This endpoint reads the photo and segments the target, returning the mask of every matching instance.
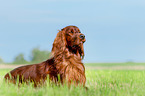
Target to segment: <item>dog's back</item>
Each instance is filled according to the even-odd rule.
[[[36,87],[39,83],[44,82],[47,77],[48,74],[51,77],[49,78],[55,80],[57,79],[57,75],[55,67],[54,68],[53,64],[54,66],[53,61],[54,63],[53,58],[49,59],[48,60],[41,63],[37,64],[28,65],[19,67],[13,70],[6,74],[4,78],[10,82],[14,83],[14,85],[17,81],[18,79],[19,83],[26,82],[31,81],[29,82],[34,82],[34,83]]]

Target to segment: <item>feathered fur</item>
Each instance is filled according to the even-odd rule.
[[[60,77],[61,83],[67,82],[68,85],[72,84],[76,84],[76,85],[80,84],[84,86],[85,86],[86,79],[85,74],[85,68],[81,60],[83,60],[82,59],[84,55],[83,43],[85,42],[85,37],[76,26],[68,26],[59,31],[54,41],[52,51],[52,57],[49,59],[41,63],[37,64],[23,66],[15,69],[6,74],[4,78],[11,82],[16,83],[16,81],[19,75],[19,83],[26,82],[30,82],[30,81],[34,82],[34,85],[35,87],[42,83],[44,83],[47,78],[48,75],[49,77],[49,79],[53,82],[57,83],[58,81],[58,74]]]

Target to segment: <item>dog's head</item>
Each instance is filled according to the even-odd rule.
[[[68,51],[74,54],[79,55],[82,57],[84,56],[84,52],[83,43],[86,41],[85,36],[85,35],[81,33],[78,27],[74,26],[68,26],[66,27],[62,29],[60,29],[62,30],[58,32],[57,36],[54,41],[52,50],[53,54],[60,52],[62,52],[67,49],[68,49]]]

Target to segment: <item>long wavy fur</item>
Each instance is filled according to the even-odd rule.
[[[74,50],[73,47],[68,45],[67,43],[66,32],[72,28],[74,30],[78,29],[77,28],[76,26],[67,26],[60,31],[58,32],[53,44],[52,51],[52,58],[49,59],[41,63],[37,64],[23,66],[15,69],[11,71],[5,75],[5,79],[14,83],[17,83],[15,82],[18,76],[19,76],[19,83],[30,81],[33,81],[35,87],[39,85],[41,80],[44,83],[47,77],[48,74],[50,79],[50,80],[56,83],[58,82],[58,74],[60,77],[61,83],[67,82],[68,85],[73,84],[77,85],[80,84],[84,86],[85,86],[86,79],[85,74],[85,68],[81,60],[83,60],[82,59],[84,55],[83,43],[79,43],[79,44],[76,48],[74,47]],[[76,35],[76,39],[80,37]],[[75,54],[74,51],[72,51],[75,50]]]

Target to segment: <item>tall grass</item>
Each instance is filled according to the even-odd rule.
[[[87,86],[89,90],[87,92],[84,88],[80,87],[75,87],[73,86],[69,88],[66,86],[54,86],[47,84],[47,86],[43,86],[38,88],[33,88],[33,86],[32,84],[28,85],[25,84],[20,87],[17,86],[12,84],[8,84],[4,82],[3,81],[3,77],[5,73],[9,71],[10,70],[0,70],[0,96],[144,96],[145,92],[145,71],[123,70],[124,71],[118,70],[87,70],[86,73],[87,81],[86,86]]]

